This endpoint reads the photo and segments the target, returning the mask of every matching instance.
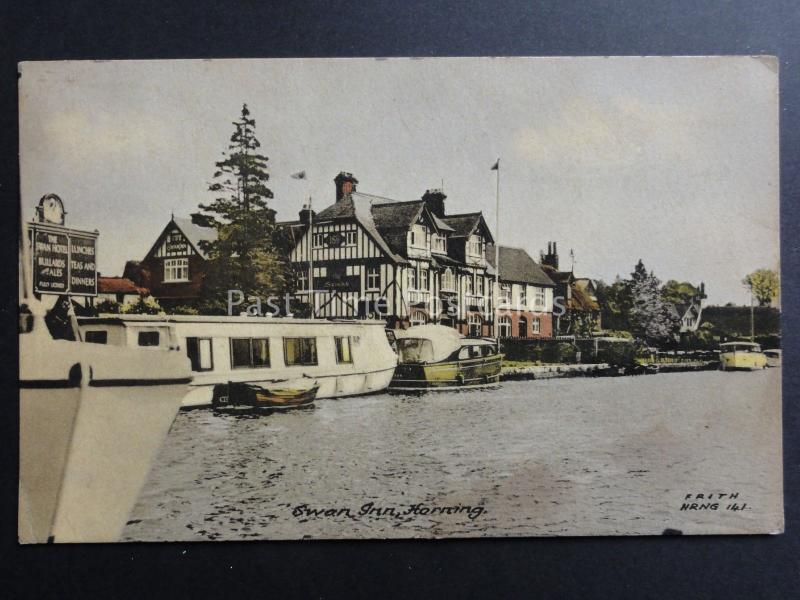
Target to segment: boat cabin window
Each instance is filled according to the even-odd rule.
[[[92,331],[86,331],[84,334],[84,338],[85,342],[90,343],[103,344],[107,344],[108,332],[104,330],[96,330]]]
[[[317,359],[316,338],[284,338],[284,355],[286,366],[303,365],[318,365]]]
[[[337,363],[342,364],[351,363],[353,362],[351,352],[350,336],[346,337],[334,337],[336,348],[336,355]]]
[[[458,360],[465,360],[475,358],[479,358],[481,355],[481,347],[479,346],[472,345],[462,347],[458,355]]]
[[[397,340],[399,359],[401,363],[417,363],[430,362],[434,360],[433,346],[431,340],[419,338],[402,338]]]
[[[138,346],[156,347],[160,345],[160,333],[157,331],[144,331],[138,333]]]
[[[230,338],[230,344],[231,364],[232,368],[261,368],[270,367],[269,341],[268,338]]]
[[[213,359],[211,338],[186,337],[187,355],[190,359],[192,371],[209,371],[213,369]]]

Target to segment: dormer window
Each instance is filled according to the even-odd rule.
[[[472,235],[469,239],[467,246],[467,254],[474,257],[484,257],[484,245],[483,240],[480,236],[476,235]]]
[[[434,234],[432,237],[432,251],[436,252],[445,253],[447,252],[447,240],[446,236],[438,234]]]
[[[414,248],[423,249],[427,249],[427,239],[428,235],[427,228],[420,224],[414,224],[409,231],[409,245]]]

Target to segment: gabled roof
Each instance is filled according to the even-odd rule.
[[[572,283],[575,279],[574,274],[570,271],[558,271],[549,265],[541,265],[541,267],[551,280],[556,283]]]
[[[207,227],[202,227],[193,223],[189,218],[177,218],[173,216],[170,221],[159,236],[156,242],[148,252],[146,256],[150,256],[163,242],[166,234],[174,225],[183,234],[200,256],[207,259],[207,255],[200,246],[200,241],[215,241],[217,237],[216,229]]]
[[[510,247],[500,245],[499,249],[500,261],[500,277],[501,281],[524,283],[551,287],[555,285],[539,264],[531,258],[527,251],[521,248]],[[486,251],[487,259],[490,265],[495,266],[495,251],[494,246],[489,246]]]
[[[176,224],[181,231],[187,238],[195,249],[206,259],[206,255],[200,247],[199,242],[204,241],[212,242],[217,240],[217,232],[215,228],[209,227],[202,227],[193,223],[191,219],[183,218],[173,218],[172,221]]]
[[[575,310],[590,311],[599,311],[599,304],[594,300],[585,292],[581,289],[573,285],[572,290],[571,298],[569,299],[567,308]]]

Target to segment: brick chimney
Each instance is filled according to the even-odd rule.
[[[423,194],[422,199],[432,214],[433,214],[439,218],[444,218],[445,214],[445,203],[446,196],[442,189],[429,189]]]
[[[336,202],[339,202],[344,197],[356,191],[356,187],[359,181],[349,172],[341,172],[335,177],[334,181],[336,186]]]
[[[542,265],[547,265],[553,268],[557,271],[559,267],[559,258],[558,256],[556,242],[548,242],[547,253],[541,252],[540,255],[540,261]]]

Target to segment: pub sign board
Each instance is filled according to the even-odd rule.
[[[41,294],[63,294],[85,296],[97,296],[97,271],[96,266],[97,232],[80,231],[42,223],[30,223],[32,251],[32,264],[34,292]]]

